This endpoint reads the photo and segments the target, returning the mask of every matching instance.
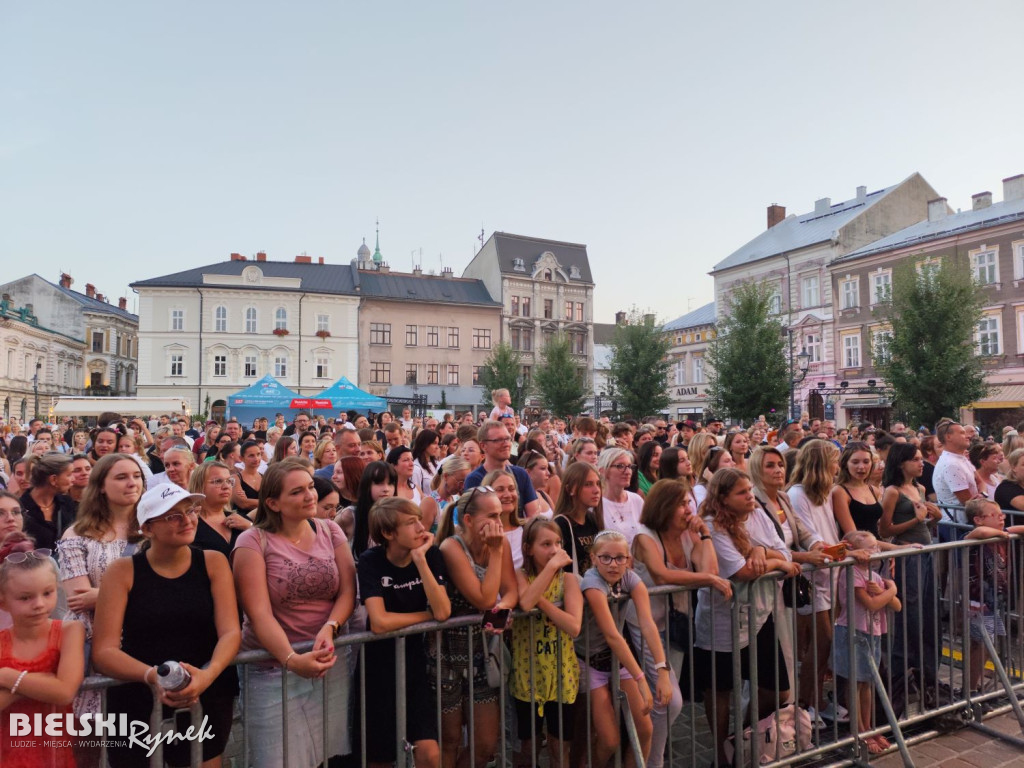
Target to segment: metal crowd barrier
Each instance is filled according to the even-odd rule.
[[[948,542],[925,548],[884,552],[870,558],[871,565],[896,582],[904,610],[889,615],[888,631],[882,638],[881,664],[870,663],[873,688],[882,715],[867,733],[858,733],[855,725],[812,721],[808,747],[786,744],[787,754],[762,754],[760,739],[734,737],[734,765],[783,766],[812,758],[830,765],[850,765],[868,760],[865,737],[888,734],[908,766],[913,764],[908,753],[909,732],[942,715],[955,715],[978,729],[993,704],[1016,715],[1024,734],[1024,718],[1019,697],[1024,693],[1024,553],[1019,535],[1006,546],[1007,593],[991,621],[980,620],[979,607],[970,603],[971,552],[987,552],[997,540]],[[423,634],[436,649],[444,632],[466,632],[470,659],[479,641],[480,616],[464,616],[441,623],[431,622],[380,635],[364,632],[339,637],[335,645],[350,648],[360,659],[351,689],[355,718],[340,724],[327,706],[327,685],[322,686],[324,707],[323,754],[328,759],[328,734],[335,728],[350,728],[353,746],[366,743],[368,724],[365,703],[366,686],[394,684],[396,693],[396,754],[399,767],[412,766],[414,757],[406,738],[405,638]],[[712,765],[719,768],[715,746],[724,735],[705,721],[705,707],[716,708],[719,696],[730,696],[731,734],[742,734],[745,725],[757,725],[763,716],[756,685],[742,685],[739,653],[733,655],[732,690],[711,691],[711,702],[696,703],[702,692],[695,690],[694,634],[691,630],[687,649],[674,649],[669,659],[685,658],[684,674],[683,709],[654,714],[666,720],[665,765],[674,766]],[[474,707],[467,707],[463,742],[444,743],[441,725],[441,664],[436,664],[435,690],[442,766],[454,765],[456,752],[467,749],[470,765],[538,766],[542,740],[532,722],[529,734],[517,734],[508,673],[502,654],[498,744],[493,755],[476,755]],[[775,643],[783,648],[794,701],[810,675],[815,709],[824,697],[817,682],[825,677],[814,654],[800,661],[819,641],[818,623],[785,606],[781,590],[792,590],[795,606],[796,584],[791,578],[770,591]],[[224,765],[249,766],[252,761],[248,709],[250,665],[271,659],[265,652],[245,652],[236,658],[241,686],[241,716],[232,731],[241,751]],[[615,762],[646,765],[624,694],[618,690],[618,662],[612,659],[612,701],[625,728]],[[730,610],[732,648],[741,645],[741,612],[746,612],[749,680],[758,680],[755,602],[733,599]],[[395,662],[388,669],[366,669],[365,644],[387,638],[395,639]],[[577,749],[585,749],[586,766],[593,766],[590,698],[580,693],[576,705],[584,731],[577,730]],[[973,691],[970,676],[972,659],[983,647],[995,677],[990,690]],[[670,598],[678,605],[695,605],[691,588],[657,587],[651,590],[652,604],[660,600],[667,618]],[[855,684],[848,684],[844,694],[834,678],[830,686],[833,711],[845,700],[850,724],[856,724],[859,703]],[[834,619],[839,597],[855,606],[854,579],[847,577],[845,595],[837,595],[837,577],[828,582]],[[948,581],[943,591],[931,576],[935,558],[942,553],[947,557]],[[117,681],[91,676],[83,687],[101,690],[105,713],[107,689]],[[289,722],[282,716],[281,764],[289,766]],[[805,577],[822,570],[835,575],[855,564],[849,559],[817,569],[805,569]],[[540,612],[515,613],[515,622],[530,622],[531,647]],[[776,727],[782,694],[777,683],[771,697]],[[577,663],[574,652],[559,650],[558,666]],[[367,766],[365,751],[344,763],[350,768]],[[201,763],[201,743],[192,742],[192,766]],[[290,674],[282,676],[281,701],[287,700]],[[847,650],[854,665],[856,636],[851,631]],[[682,750],[672,735],[673,724],[677,733],[688,734]],[[780,574],[765,574],[753,584],[775,582]],[[643,639],[632,642],[643,667]],[[526,738],[532,746],[531,754],[516,754]],[[583,653],[589,657],[590,636],[582,636]],[[160,749],[151,757],[151,765],[162,765]],[[468,680],[469,702],[474,700],[474,680]],[[620,605],[613,602],[613,614],[621,624]],[[154,727],[162,714],[156,703],[153,712]],[[669,649],[668,627],[663,627],[663,645]],[[562,706],[553,704],[562,723]],[[532,662],[528,679],[536,679]],[[712,689],[718,687],[712,668]],[[295,646],[300,653],[312,645]],[[774,662],[778,682],[778,653]]]

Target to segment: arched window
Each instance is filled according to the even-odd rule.
[[[544,271],[544,280],[549,281],[553,280],[552,279],[552,270],[548,269]]]
[[[278,307],[275,313],[275,329],[287,329],[287,310],[282,307]]]
[[[214,311],[215,329],[216,332],[227,332],[227,308],[224,306],[217,306]]]
[[[257,333],[257,311],[255,307],[248,307],[245,312],[245,333]]]

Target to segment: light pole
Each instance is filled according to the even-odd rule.
[[[39,400],[38,385],[39,371],[42,367],[42,363],[37,361],[35,367],[35,372],[33,376],[34,408],[34,417],[39,418]]]
[[[789,415],[790,419],[797,419],[795,393],[795,387],[805,379],[808,371],[811,355],[807,353],[806,348],[802,348],[801,353],[795,356],[796,360],[796,367],[794,367],[793,340],[793,330],[788,329],[789,347],[790,389],[790,411]],[[799,376],[796,375],[799,370]]]
[[[523,393],[524,379],[522,375],[518,375],[516,379],[516,401],[514,405],[518,405],[517,411],[521,411],[525,407],[525,403],[523,403]]]

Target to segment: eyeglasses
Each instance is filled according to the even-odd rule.
[[[605,554],[599,554],[595,556],[600,563],[607,566],[613,563],[617,565],[623,565],[628,561],[629,557],[626,555],[618,555],[614,556]]]
[[[189,508],[186,512],[175,512],[153,519],[158,520],[165,521],[172,524],[180,524],[186,520],[186,517],[197,517],[199,513],[200,507],[194,506]]]
[[[486,439],[482,442],[499,443],[511,443],[511,437],[506,436],[506,437]]]
[[[52,550],[47,548],[42,548],[25,552],[14,552],[7,555],[3,562],[6,564],[16,565],[24,563],[30,558],[41,560],[49,559],[52,555]]]
[[[221,478],[209,480],[208,483],[211,487],[235,486],[237,480],[233,477],[225,478]]]
[[[614,464],[610,465],[611,469],[619,471],[631,471],[635,468],[630,464],[623,464]]]

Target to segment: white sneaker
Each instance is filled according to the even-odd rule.
[[[812,728],[820,729],[824,729],[828,727],[824,720],[819,716],[814,707],[808,707],[806,711],[807,711],[810,717],[812,725]]]
[[[841,723],[849,723],[849,714],[847,709],[841,705],[838,705],[834,702],[830,701],[827,707],[818,714],[826,720]]]

